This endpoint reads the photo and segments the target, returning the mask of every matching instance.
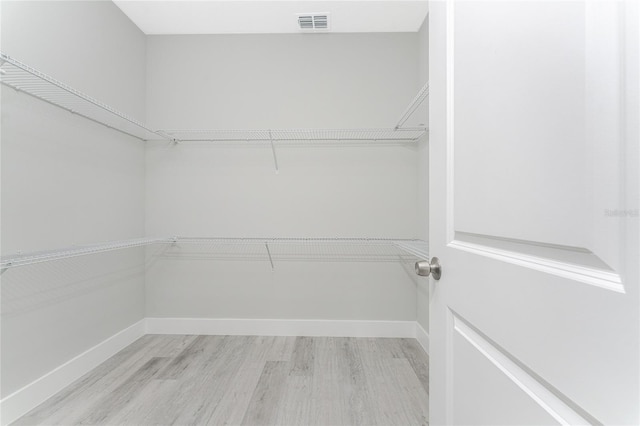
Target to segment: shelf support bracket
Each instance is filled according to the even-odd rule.
[[[418,108],[424,101],[429,94],[429,82],[427,81],[426,83],[420,90],[416,96],[405,110],[400,118],[397,123],[394,129],[399,130]]]
[[[265,240],[265,246],[268,256],[271,265],[271,269],[273,273],[275,269],[271,253],[267,242]]]
[[[275,166],[275,173],[279,175],[279,170],[276,152],[274,142],[272,135],[271,129],[269,129],[269,138]]]
[[[0,275],[4,274],[7,270],[13,266],[13,262],[11,261],[7,261],[9,262],[5,262],[3,266],[0,269]],[[22,252],[23,251],[18,251],[17,254],[21,254]]]

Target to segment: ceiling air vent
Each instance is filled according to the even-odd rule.
[[[316,32],[329,31],[329,13],[310,13],[306,14],[297,14],[298,22],[298,27],[301,31],[308,32]]]

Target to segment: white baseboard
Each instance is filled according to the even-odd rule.
[[[266,319],[211,319],[189,318],[146,318],[146,333],[151,334],[187,334],[210,335],[249,335],[272,336],[316,336],[339,337],[383,337],[416,338],[416,321],[370,321],[348,320],[288,320]]]
[[[143,319],[84,352],[29,384],[0,400],[0,411],[1,415],[0,424],[4,426],[16,420],[85,374],[90,371],[145,334],[145,323]]]
[[[420,324],[419,322],[415,322],[415,337],[427,354],[429,354],[429,335]]]

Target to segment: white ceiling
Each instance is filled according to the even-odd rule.
[[[388,1],[317,1],[309,0],[287,1],[255,0],[180,0],[167,1],[146,0],[114,0],[115,4],[147,35],[167,34],[235,34],[268,33],[299,33],[297,26],[297,13],[322,13],[329,12],[331,16],[331,32],[413,32],[418,31],[428,12],[428,2],[424,0],[404,1],[400,0]]]

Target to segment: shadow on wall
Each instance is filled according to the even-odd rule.
[[[99,291],[109,287],[142,279],[145,271],[144,265],[136,259],[142,259],[142,247],[64,259],[8,269],[2,274],[1,301],[2,318],[16,316],[47,307],[93,292]],[[137,251],[138,256],[133,255]]]

